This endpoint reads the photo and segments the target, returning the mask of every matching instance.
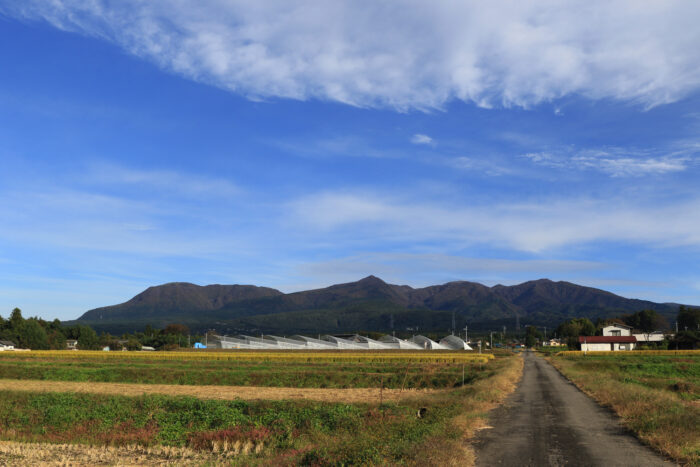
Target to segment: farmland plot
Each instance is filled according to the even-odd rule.
[[[521,359],[513,356],[487,357],[457,352],[422,354],[414,360],[382,352],[263,355],[255,361],[253,353],[225,354],[213,352],[208,360],[200,354],[160,356],[131,353],[93,354],[78,352],[0,355],[0,419],[5,422],[0,430],[0,455],[26,465],[41,451],[21,447],[69,444],[75,447],[65,453],[90,464],[98,447],[110,446],[112,459],[99,462],[120,463],[132,453],[132,461],[155,464],[169,461],[184,463],[335,465],[343,463],[382,464],[462,463],[470,453],[464,439],[482,422],[484,415],[512,389],[521,369]],[[113,384],[103,379],[111,372],[119,373],[121,382],[114,388],[173,388],[168,394],[119,392],[80,390]],[[250,401],[238,396],[219,398],[215,394],[236,390],[228,384],[232,380],[255,395]],[[277,374],[278,380],[264,388],[251,387],[249,383]],[[319,392],[320,397],[294,397],[306,391]],[[179,371],[179,376],[163,380],[165,374]],[[188,371],[195,375],[191,381],[182,378]],[[345,392],[359,397],[337,396]]]

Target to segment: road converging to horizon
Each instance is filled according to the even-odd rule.
[[[528,351],[524,355],[523,377],[516,390],[503,405],[492,413],[489,422],[491,427],[481,431],[475,439],[476,466],[502,465],[507,466],[669,466],[674,465],[644,445],[626,430],[615,415],[598,404],[578,389],[545,360]]]

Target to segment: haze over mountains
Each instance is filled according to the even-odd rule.
[[[611,317],[644,309],[654,309],[672,321],[677,313],[678,305],[624,298],[608,292],[567,282],[558,282],[542,279],[511,286],[498,285],[489,287],[474,282],[460,281],[421,288],[389,284],[372,275],[356,282],[334,285],[326,288],[285,294],[275,289],[248,285],[216,285],[200,286],[189,283],[170,283],[149,288],[125,303],[94,309],[83,314],[75,323],[89,324],[96,329],[116,333],[142,329],[147,325],[161,327],[173,323],[187,324],[193,332],[214,329],[221,333],[258,332],[282,334],[301,333],[341,333],[362,331],[405,332],[444,332],[452,328],[452,316],[458,329],[468,325],[470,330],[500,330],[504,325],[512,331],[518,321],[521,326],[532,324],[552,328],[564,320],[573,317]]]

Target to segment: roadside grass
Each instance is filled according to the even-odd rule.
[[[679,462],[694,465],[700,464],[700,355],[667,355],[618,352],[614,354],[593,354],[583,355],[567,353],[549,359],[564,375],[601,404],[609,407],[619,415],[626,426],[636,433],[639,438],[651,446]]]
[[[489,409],[502,400],[518,379],[522,365],[521,357],[503,356],[490,361],[479,368],[480,376],[461,387],[415,398],[381,404],[374,402],[351,404],[304,401],[284,401],[203,400],[190,397],[148,396],[134,397],[68,393],[41,393],[10,391],[0,391],[0,439],[16,443],[61,443],[122,448],[136,452],[167,447],[179,450],[178,455],[192,455],[193,463],[197,452],[206,464],[206,453],[221,455],[217,462],[245,465],[367,465],[404,464],[415,465],[462,464],[473,455],[465,441],[483,422]]]
[[[452,395],[453,400],[447,403],[457,408],[456,415],[446,420],[439,431],[426,439],[410,458],[412,465],[430,465],[469,466],[475,464],[475,452],[470,442],[477,431],[486,427],[490,411],[502,403],[515,389],[521,378],[524,364],[523,356],[519,355],[499,360],[501,367],[497,369],[493,368],[489,378],[482,379]]]
[[[547,346],[539,347],[536,349],[537,353],[547,356],[555,355],[556,354],[560,352],[567,351],[568,347],[564,345],[565,346]]]

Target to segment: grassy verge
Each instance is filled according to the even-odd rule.
[[[305,401],[242,401],[202,400],[190,397],[150,396],[134,397],[64,393],[0,392],[0,439],[10,442],[13,450],[17,443],[67,443],[72,445],[117,447],[136,452],[155,452],[167,446],[196,463],[206,462],[206,455],[216,453],[218,461],[235,464],[288,465],[412,464],[416,465],[461,464],[469,453],[465,440],[482,423],[487,411],[500,401],[513,386],[520,373],[521,359],[517,357],[500,357],[485,364],[480,377],[466,386],[421,398],[389,403],[342,404]]]
[[[473,384],[445,397],[452,400],[444,401],[456,409],[454,414],[444,420],[439,430],[425,440],[409,459],[414,465],[441,465],[456,466],[473,465],[475,460],[475,454],[470,442],[477,430],[486,426],[490,411],[502,403],[508,395],[513,392],[522,375],[524,361],[521,356],[511,356],[497,360],[499,367],[493,369],[489,377],[478,381]]]
[[[633,354],[618,352],[614,355],[608,354],[583,356],[576,354],[553,357],[549,359],[559,370],[580,388],[600,403],[613,409],[621,418],[624,424],[646,443],[679,462],[695,465],[700,463],[700,379],[700,358],[696,355],[675,355]]]

